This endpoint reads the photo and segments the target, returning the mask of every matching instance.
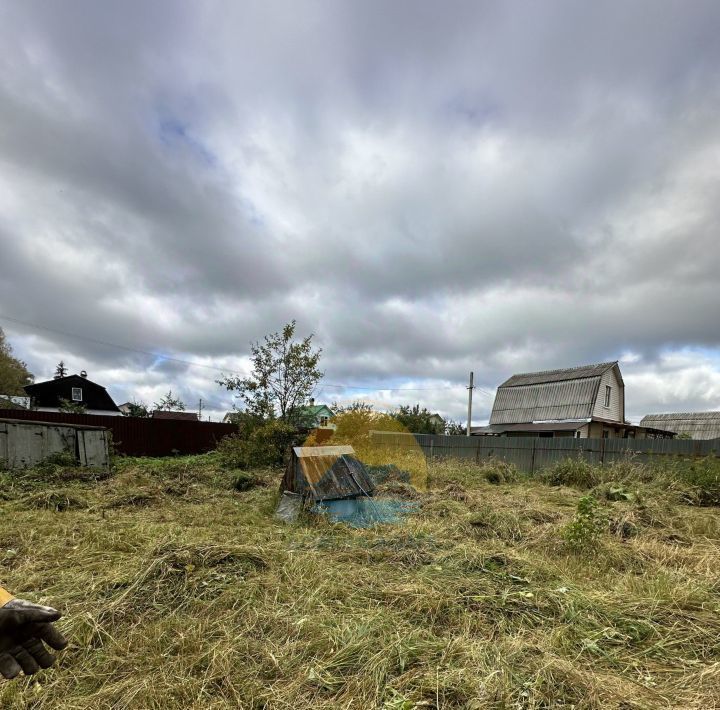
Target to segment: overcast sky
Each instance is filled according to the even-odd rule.
[[[378,1],[130,2],[5,0],[0,5],[0,312],[1,323],[11,343],[40,381],[50,377],[58,360],[107,387],[118,404],[134,397],[150,403],[172,387],[193,409],[201,396],[215,417],[231,406],[233,398],[214,383],[219,370],[245,372],[249,343],[296,318],[300,334],[315,333],[327,375],[316,396],[326,402],[366,398],[383,407],[416,402],[459,420],[465,416],[467,373],[476,372],[475,423],[486,421],[496,385],[512,373],[620,359],[630,419],[649,412],[720,408],[720,3],[714,0],[584,2]],[[161,356],[203,364],[191,367]]]

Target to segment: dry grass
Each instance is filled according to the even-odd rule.
[[[0,579],[16,593],[62,607],[67,615],[60,624],[73,641],[57,666],[35,678],[0,684],[0,707],[32,710],[127,708],[378,708],[401,710],[416,708],[710,708],[720,706],[720,528],[716,508],[688,505],[666,472],[657,486],[646,471],[635,477],[625,470],[622,486],[593,471],[572,486],[520,480],[507,467],[446,462],[433,465],[428,491],[419,495],[421,510],[401,526],[356,530],[319,519],[296,526],[279,525],[272,517],[279,473],[253,471],[254,487],[235,491],[236,472],[222,470],[212,455],[166,460],[123,460],[113,476],[101,481],[66,469],[3,479],[3,531],[0,535]],[[581,553],[569,547],[562,533],[575,516],[578,501],[591,485],[609,523],[599,539]]]

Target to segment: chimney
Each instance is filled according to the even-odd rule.
[[[309,404],[311,407],[314,406],[315,401],[314,398],[315,397],[311,397],[309,401]]]
[[[80,376],[84,378],[87,378],[87,372],[84,370],[83,369],[80,373]]]

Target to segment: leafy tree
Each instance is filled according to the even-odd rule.
[[[300,340],[295,340],[296,320],[284,325],[282,331],[265,336],[264,342],[251,344],[251,359],[253,370],[249,377],[225,376],[217,382],[242,399],[249,414],[268,420],[276,418],[295,425],[302,419],[302,407],[323,375],[318,368],[321,353],[321,349],[314,350],[312,346],[312,334]]]
[[[460,422],[452,420],[447,420],[445,426],[445,433],[448,435],[466,435],[467,431],[466,426]]]
[[[217,448],[222,465],[227,468],[236,468],[245,469],[263,466],[278,467],[284,465],[286,455],[292,445],[296,444],[297,431],[294,426],[280,420],[274,420],[260,425],[248,432],[244,431],[223,438]]]
[[[234,410],[226,415],[226,421],[237,426],[239,433],[247,435],[265,423],[263,419],[246,411],[240,410]]]
[[[153,405],[155,411],[185,411],[185,405],[180,398],[174,396],[171,389],[168,393]]]
[[[28,371],[26,363],[12,356],[12,348],[5,338],[4,333],[0,327],[0,395],[21,396],[25,395],[24,386],[32,383],[34,378],[32,374]]]
[[[65,399],[61,398],[60,401],[59,410],[62,412],[80,414],[84,414],[86,411],[86,406],[79,402],[72,401]]]
[[[134,400],[134,401],[128,403],[128,408],[129,410],[125,416],[135,417],[146,418],[150,416],[149,410],[145,404]]]
[[[351,413],[365,413],[369,414],[373,413],[374,409],[373,404],[361,401],[355,401],[348,405],[342,406],[335,402],[334,402],[329,406],[335,415]]]
[[[444,423],[440,423],[433,417],[436,416],[424,407],[421,409],[419,403],[412,407],[405,405],[398,407],[400,408],[391,414],[396,419],[410,432],[424,434],[439,434],[444,432]]]
[[[55,379],[60,378],[66,377],[68,372],[67,368],[62,360],[56,365],[54,377]]]
[[[363,455],[368,454],[373,447],[370,432],[374,430],[389,432],[405,433],[405,429],[398,420],[389,414],[375,411],[373,405],[363,402],[354,402],[346,406],[340,406],[333,404],[331,408],[336,413],[333,422],[336,426],[329,443],[331,445],[348,444],[353,446],[357,452]],[[316,445],[317,441],[312,433],[304,445]],[[366,457],[362,459],[367,462],[371,462],[372,457]]]

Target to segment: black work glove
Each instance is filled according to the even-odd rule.
[[[55,657],[45,647],[43,642],[55,650],[61,650],[67,646],[68,642],[65,638],[52,624],[61,617],[61,613],[50,607],[42,606],[20,599],[13,599],[0,608],[0,674],[8,679],[15,678],[21,671],[30,676],[43,668],[48,668],[54,663]]]

